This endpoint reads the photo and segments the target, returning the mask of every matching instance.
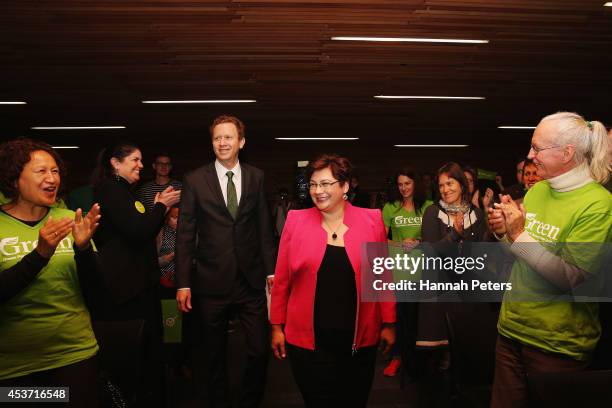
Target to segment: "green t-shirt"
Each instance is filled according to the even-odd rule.
[[[587,246],[554,245],[558,243],[604,243],[612,241],[612,196],[605,188],[594,182],[569,192],[558,192],[552,189],[547,181],[535,184],[528,192],[524,200],[526,212],[525,229],[529,235],[568,262],[579,267],[587,272],[593,273],[597,270],[593,266],[602,255],[596,251],[589,251]],[[513,301],[513,292],[507,291],[501,309],[498,327],[500,334],[544,351],[563,354],[578,360],[587,361],[596,345],[601,333],[597,303],[541,302],[527,302]],[[525,261],[517,259],[513,266],[510,279],[514,291],[518,288],[527,296],[537,293],[554,293],[557,289],[537,272],[530,268]]]
[[[422,217],[426,209],[433,202],[426,200],[418,213],[415,211],[408,211],[397,201],[393,203],[387,203],[383,208],[382,213],[385,226],[391,229],[392,240],[399,244],[389,244],[389,256],[394,258],[397,254],[402,255],[407,251],[400,244],[404,239],[408,238],[421,239],[421,231]],[[411,280],[418,281],[421,277],[421,270],[416,271],[415,273],[411,274],[404,270],[393,269],[393,278],[396,283],[402,280]],[[408,252],[410,256],[417,257],[421,254],[420,249],[414,249]]]
[[[19,294],[0,306],[0,380],[65,366],[90,358],[98,352],[98,346],[92,328],[89,312],[86,307],[80,290],[73,250],[73,239],[70,235],[61,241],[49,262],[39,273],[34,281]],[[0,273],[18,262],[36,246],[39,230],[51,215],[55,220],[64,217],[74,218],[74,211],[52,208],[46,217],[33,228],[0,211]]]
[[[428,200],[421,206],[419,213],[413,210],[414,211],[408,211],[402,206],[400,202],[388,203],[384,206],[382,211],[384,223],[386,227],[391,229],[392,239],[393,241],[402,242],[404,239],[409,238],[421,239],[421,231],[422,217],[427,207],[434,203]]]

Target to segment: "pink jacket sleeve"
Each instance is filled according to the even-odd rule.
[[[293,234],[295,215],[294,211],[289,211],[287,217],[281,236],[279,247],[271,296],[270,321],[271,324],[285,324],[286,318],[287,305],[290,291],[291,278],[290,263],[290,248],[291,238]]]

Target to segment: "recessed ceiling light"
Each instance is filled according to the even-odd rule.
[[[238,103],[254,103],[258,101],[251,99],[236,99],[234,100],[230,99],[225,100],[146,100],[141,103],[148,104],[215,104]]]
[[[373,98],[382,99],[409,99],[440,100],[484,100],[486,97],[476,96],[415,96],[393,95],[377,95]]]
[[[79,146],[52,146],[53,149],[79,149]]]
[[[534,129],[537,127],[535,126],[498,126],[499,129]]]
[[[350,36],[336,36],[331,38],[332,40],[345,41],[359,41],[382,42],[405,42],[428,43],[456,43],[477,44],[488,43],[488,40],[464,39],[451,39],[429,38],[401,37],[372,37]]]
[[[24,101],[0,101],[0,105],[24,105],[27,103]]]
[[[277,137],[276,140],[295,141],[318,141],[341,140],[357,140],[360,138],[356,137],[307,137],[309,138],[303,137]]]
[[[35,127],[31,127],[32,130],[88,130],[95,129],[93,130],[102,129],[125,129],[125,126],[37,126]]]
[[[440,144],[434,145],[436,144],[428,145],[410,145],[396,144],[395,147],[402,147],[423,148],[461,148],[470,146],[468,145],[462,145],[444,144]]]

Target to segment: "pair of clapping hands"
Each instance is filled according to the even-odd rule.
[[[36,249],[39,254],[45,258],[51,258],[60,242],[71,232],[73,236],[75,245],[81,250],[85,250],[90,245],[90,241],[99,224],[100,216],[100,206],[96,203],[91,208],[84,218],[81,208],[77,209],[74,219],[66,217],[58,219],[53,219],[51,215],[39,231],[38,243]]]
[[[525,209],[522,203],[518,204],[508,195],[500,195],[500,203],[494,203],[494,208],[488,208],[488,221],[490,229],[499,237],[500,237],[506,234],[511,241],[515,241],[518,236],[524,231],[524,227],[526,215]]]
[[[167,211],[175,205],[180,202],[181,190],[175,190],[171,185],[163,191],[156,194],[154,198],[154,204],[159,202],[165,205]]]

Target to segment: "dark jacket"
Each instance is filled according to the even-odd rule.
[[[190,287],[195,293],[207,295],[224,295],[229,294],[240,272],[253,289],[265,289],[266,276],[274,274],[274,247],[272,225],[264,191],[264,175],[262,171],[247,164],[241,163],[241,197],[235,221],[231,216],[224,201],[221,188],[213,162],[188,173],[184,177],[177,234],[176,269],[177,288]]]
[[[117,178],[106,181],[96,189],[95,198],[100,205],[102,215],[99,227],[94,236],[94,242],[98,251],[100,270],[104,276],[105,287],[99,291],[99,296],[105,297],[104,291],[109,292],[114,304],[121,304],[137,296],[158,283],[160,274],[157,260],[155,240],[164,222],[166,208],[162,203],[157,203],[152,210],[145,210],[133,193],[128,182],[122,178]]]

